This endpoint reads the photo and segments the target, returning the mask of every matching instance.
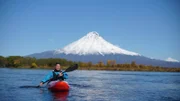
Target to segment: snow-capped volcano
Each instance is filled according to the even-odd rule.
[[[123,63],[130,63],[133,61],[134,61],[138,64],[149,65],[157,66],[170,67],[180,67],[180,62],[168,62],[173,60],[172,59],[168,59],[168,61],[153,59],[146,57],[134,52],[128,51],[124,49],[118,47],[108,42],[101,37],[97,32],[93,31],[94,32],[89,32],[88,34],[76,41],[68,45],[63,48],[56,50],[51,50],[43,52],[31,54],[27,56],[38,58],[59,58],[66,59],[71,61],[82,62],[91,62],[94,64],[95,62],[95,64],[99,62],[107,63],[108,60],[115,60],[117,64],[118,63],[122,64]]]
[[[91,32],[90,32],[85,36],[78,40],[68,45],[61,49],[56,50],[55,53],[56,54],[62,53],[67,54],[86,55],[103,55],[103,56],[107,54],[120,54],[136,56],[140,55],[140,54],[122,49],[108,42],[101,37],[97,32],[93,31]]]

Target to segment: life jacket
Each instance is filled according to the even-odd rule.
[[[50,81],[62,80],[60,81],[64,80],[63,75],[61,76],[58,75],[60,74],[56,74],[55,71],[52,71],[53,75],[53,77]]]

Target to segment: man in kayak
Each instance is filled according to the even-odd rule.
[[[61,68],[60,64],[58,63],[56,63],[55,69],[51,72],[40,82],[39,86],[42,86],[44,83],[57,80],[63,80],[68,78],[68,77],[67,73],[62,71]]]

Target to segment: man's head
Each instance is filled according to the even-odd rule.
[[[58,70],[62,69],[61,68],[60,63],[56,63],[55,69]]]

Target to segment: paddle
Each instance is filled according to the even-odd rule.
[[[78,64],[74,64],[76,65],[71,66],[64,71],[65,72],[70,72],[76,70],[78,68]]]
[[[18,88],[39,88],[41,86],[37,85],[39,86],[21,86]]]
[[[66,69],[64,72],[70,72],[76,70],[78,68],[78,64],[74,64],[76,65],[73,65]],[[39,88],[41,86],[37,85],[39,86],[22,86],[19,88]],[[47,80],[47,82],[48,82],[48,81]]]

